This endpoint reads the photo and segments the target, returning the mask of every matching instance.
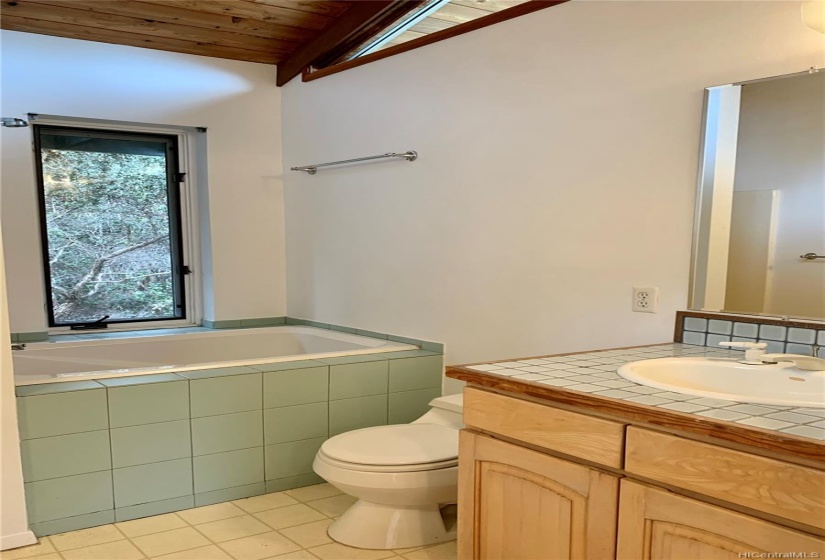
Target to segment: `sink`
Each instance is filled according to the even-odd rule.
[[[705,397],[742,402],[816,408],[825,408],[825,371],[805,371],[797,368],[791,363],[765,364],[754,365],[741,363],[732,359],[696,358],[662,358],[632,362],[618,368],[618,374],[629,381],[668,391]]]

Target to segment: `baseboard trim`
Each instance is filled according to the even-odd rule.
[[[9,535],[4,535],[0,536],[0,550],[8,550],[37,543],[37,539],[32,530]]]

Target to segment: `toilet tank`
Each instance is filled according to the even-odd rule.
[[[460,429],[464,427],[462,419],[463,405],[463,394],[456,394],[434,398],[428,405],[432,408],[421,417],[412,423],[430,423],[448,426]]]

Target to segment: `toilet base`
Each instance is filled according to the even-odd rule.
[[[405,507],[380,504],[359,500],[328,528],[328,534],[333,540],[349,546],[367,549],[395,549],[429,545],[456,539],[455,523],[446,523],[438,504]]]

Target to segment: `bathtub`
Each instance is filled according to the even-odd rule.
[[[242,366],[309,359],[411,350],[417,346],[318,328],[299,326],[279,326],[274,327],[208,331],[186,334],[167,334],[129,338],[117,338],[35,343],[28,344],[25,350],[13,351],[13,361],[16,385],[24,385],[93,379],[227,367]]]

